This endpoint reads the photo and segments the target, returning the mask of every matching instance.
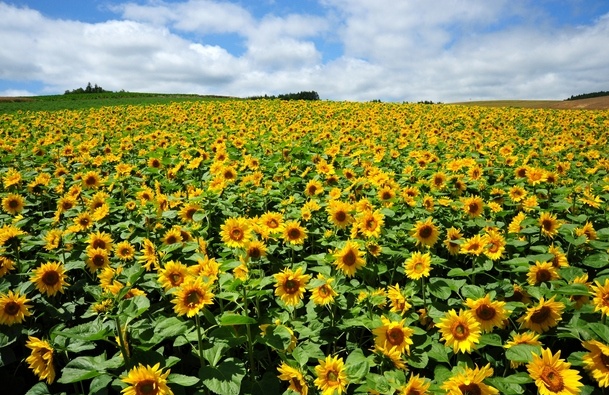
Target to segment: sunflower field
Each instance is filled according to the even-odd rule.
[[[568,111],[413,104],[234,100],[2,114],[0,120],[0,381],[6,394],[221,394],[534,394],[605,394],[609,385],[609,218],[609,111]]]

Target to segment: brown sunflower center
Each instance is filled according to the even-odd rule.
[[[404,335],[403,331],[398,328],[393,328],[386,332],[387,339],[392,345],[397,346],[395,345],[400,345],[403,343],[404,339]]]
[[[377,221],[373,218],[367,218],[365,222],[365,226],[366,230],[372,231],[376,229],[377,225]]]
[[[452,326],[451,331],[451,333],[456,340],[461,341],[466,339],[469,335],[469,331],[468,327],[461,322],[457,322]]]
[[[237,241],[241,241],[244,237],[244,233],[241,229],[237,228],[235,228],[230,231],[230,236],[232,240]]]
[[[270,219],[267,223],[267,227],[274,229],[278,227],[279,225],[278,221],[274,219]]]
[[[326,296],[330,295],[330,292],[327,285],[325,284],[321,286],[318,289],[319,294],[323,297],[328,297]]]
[[[608,368],[609,368],[609,356],[606,355],[602,353],[600,355],[600,360],[605,367]]]
[[[187,219],[192,220],[194,215],[197,211],[197,209],[195,208],[191,208],[186,211],[185,216]]]
[[[8,202],[8,204],[9,208],[14,209],[16,209],[20,207],[19,201],[18,201],[15,199],[10,199]]]
[[[228,180],[235,178],[235,174],[231,171],[227,171],[225,172],[224,173],[224,178]]]
[[[428,225],[423,225],[419,230],[418,234],[422,239],[426,239],[430,237],[432,235],[433,231],[432,227]]]
[[[425,267],[422,262],[416,262],[413,266],[413,271],[416,273],[423,273],[425,268]]]
[[[342,260],[343,264],[347,266],[352,266],[356,263],[357,259],[356,252],[351,249],[343,256]]]
[[[476,203],[470,203],[468,206],[468,211],[473,214],[478,212],[479,208],[478,204]]]
[[[388,200],[392,198],[392,196],[391,192],[387,191],[384,191],[381,197],[382,200]]]
[[[483,393],[478,385],[479,384],[472,383],[468,384],[460,384],[459,389],[463,395],[480,395]]]
[[[185,301],[187,306],[192,308],[192,307],[196,306],[200,303],[203,298],[203,295],[197,290],[192,290],[186,294]]]
[[[145,380],[138,382],[136,385],[136,395],[156,395],[159,393],[159,389],[157,384],[155,380]]]
[[[546,306],[543,306],[537,310],[532,314],[530,319],[531,321],[532,322],[536,324],[540,324],[546,321],[546,319],[550,316],[551,312],[550,308]]]
[[[347,218],[347,214],[343,211],[339,211],[335,213],[334,217],[337,222],[344,222]]]
[[[107,247],[107,245],[105,241],[101,239],[97,239],[93,241],[92,246],[93,248],[97,248],[106,249]]]
[[[249,258],[250,257],[254,259],[260,258],[260,257],[262,254],[261,250],[257,247],[251,247],[248,251]]]
[[[542,221],[542,226],[545,231],[549,232],[553,230],[553,221],[547,219]]]
[[[314,185],[310,185],[308,189],[308,193],[311,195],[315,194],[315,193],[317,189],[318,188]]]
[[[102,267],[105,263],[105,258],[103,255],[97,254],[93,256],[93,257],[91,260],[94,265],[98,267]]]
[[[548,366],[544,366],[540,378],[544,383],[549,390],[554,393],[557,393],[561,391],[565,388],[564,382],[560,372],[556,371],[553,367]]]
[[[181,274],[177,273],[171,273],[168,277],[170,281],[173,286],[178,286],[183,282],[184,278]]]
[[[166,244],[173,244],[177,243],[178,239],[175,235],[169,235],[168,237],[167,235],[166,241],[165,239]]]
[[[298,292],[300,285],[299,281],[298,281],[294,279],[288,279],[284,284],[284,291],[289,294],[294,294]]]
[[[119,250],[119,255],[124,256],[129,256],[131,255],[131,251],[128,247],[124,247]]]
[[[54,286],[58,284],[60,280],[60,278],[59,273],[53,270],[52,271],[48,271],[44,273],[41,279],[44,284],[48,286]]]
[[[13,301],[9,301],[9,302],[5,304],[4,311],[4,313],[10,316],[14,316],[18,314],[20,310],[20,305],[17,303]]]
[[[291,383],[298,393],[302,393],[303,388],[301,382],[296,378],[291,378],[290,381]]]
[[[96,184],[97,182],[97,178],[92,176],[90,176],[85,179],[85,184],[88,186],[92,186]]]
[[[288,238],[291,240],[298,240],[301,236],[301,231],[297,228],[290,228],[288,232]]]
[[[545,282],[551,280],[552,277],[550,271],[545,269],[540,269],[542,270],[538,270],[536,274],[536,279],[538,283]]]
[[[87,227],[90,223],[90,222],[89,218],[85,217],[81,218],[80,218],[78,222],[81,227]]]
[[[481,304],[476,310],[476,314],[481,320],[488,321],[492,320],[496,315],[496,311],[492,306],[485,304]]]
[[[337,372],[333,370],[329,370],[326,376],[326,377],[328,384],[329,387],[334,386],[338,384],[338,376],[339,376]]]
[[[66,211],[70,209],[74,206],[73,203],[69,201],[62,202],[62,206],[61,204],[63,210]]]

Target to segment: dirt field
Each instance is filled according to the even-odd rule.
[[[467,105],[472,105],[496,107],[511,107],[534,108],[561,109],[578,109],[601,110],[609,109],[609,96],[604,96],[592,98],[566,101],[550,100],[502,100],[480,101],[476,101],[452,103],[450,104]]]

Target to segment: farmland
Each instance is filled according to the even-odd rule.
[[[609,307],[609,185],[607,144],[609,111],[408,104],[223,99],[74,107],[30,111],[26,107],[0,114],[2,203],[0,220],[0,382],[11,382],[13,393],[49,394],[53,393],[204,394],[324,393],[439,394],[473,391],[508,394],[534,393],[540,385],[553,393],[591,394],[609,386],[609,331],[605,323]]]

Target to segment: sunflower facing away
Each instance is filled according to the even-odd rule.
[[[487,365],[481,368],[476,367],[473,369],[467,367],[452,376],[443,384],[441,388],[447,391],[447,395],[462,395],[466,394],[487,395],[492,395],[500,393],[497,389],[484,383],[483,380],[492,376],[494,371],[488,363]]]
[[[30,300],[23,296],[18,293],[13,293],[13,291],[7,291],[9,293],[0,295],[0,324],[10,326],[23,322],[27,316],[31,315],[29,308],[32,306],[25,304]]]
[[[609,346],[606,345],[595,340],[592,340],[581,343],[589,352],[584,355],[583,360],[584,366],[594,380],[596,380],[599,386],[603,388],[609,387]]]
[[[318,389],[322,391],[322,395],[341,395],[344,391],[345,393],[348,382],[347,375],[343,359],[338,357],[327,356],[325,360],[319,360],[319,364],[315,368],[315,370],[317,377],[314,382]]]
[[[66,271],[63,264],[58,262],[47,262],[34,270],[33,274],[29,280],[36,285],[38,291],[49,296],[54,296],[57,292],[64,293],[64,287],[69,285],[66,281]]]
[[[347,277],[351,277],[355,275],[356,271],[365,266],[366,262],[364,256],[364,252],[360,250],[360,245],[354,241],[347,241],[343,248],[334,252],[334,262],[338,269],[342,271]]]
[[[560,349],[556,354],[552,355],[551,349],[542,349],[541,355],[533,354],[533,361],[527,364],[527,369],[530,376],[535,382],[540,395],[576,395],[581,393],[580,389],[583,385],[580,381],[581,377],[576,370],[570,368],[571,364],[560,358]]]
[[[537,305],[532,307],[528,308],[525,314],[516,321],[522,324],[520,326],[534,331],[538,333],[542,333],[557,325],[562,318],[562,313],[565,308],[563,303],[554,301],[555,295],[547,301],[542,297]]]
[[[172,391],[167,384],[167,378],[170,373],[169,369],[163,373],[159,363],[158,363],[153,366],[139,364],[138,366],[134,367],[128,372],[127,376],[120,378],[123,382],[130,385],[121,391],[125,395],[173,395]]]
[[[175,293],[172,301],[175,305],[173,310],[180,316],[185,315],[188,317],[192,317],[198,313],[206,305],[213,304],[213,299],[214,295],[210,290],[208,285],[201,280],[201,278],[188,278],[178,289]]]
[[[499,328],[503,328],[504,322],[507,318],[510,312],[505,309],[505,302],[499,301],[491,301],[489,293],[483,298],[474,300],[469,298],[465,301],[465,305],[470,308],[475,318],[480,324],[481,328],[484,333],[492,332],[495,327]]]
[[[285,304],[289,306],[297,306],[304,296],[305,287],[311,276],[303,274],[302,268],[297,268],[295,272],[288,268],[287,268],[281,272],[274,275],[276,281],[275,288],[275,295],[280,297]]]
[[[417,240],[416,244],[431,247],[435,244],[438,239],[439,235],[439,231],[435,225],[434,225],[431,216],[423,222],[418,220],[411,232],[412,236]]]
[[[405,266],[406,274],[409,279],[416,280],[420,279],[423,277],[429,277],[431,268],[431,255],[428,253],[423,254],[420,252],[414,252],[405,262]]]
[[[437,326],[440,330],[442,337],[448,347],[452,347],[454,352],[465,352],[470,353],[476,347],[475,343],[479,343],[481,334],[481,326],[470,311],[460,310],[458,315],[453,308],[443,317]]]
[[[29,365],[29,367],[40,380],[46,380],[48,384],[52,384],[55,379],[55,370],[53,364],[53,356],[54,350],[48,342],[32,336],[29,336],[25,346],[31,350],[31,354],[26,359],[26,361]]]
[[[284,362],[277,369],[279,373],[278,378],[281,380],[289,382],[289,389],[299,394],[304,395],[308,395],[308,386],[305,379],[303,375],[299,370],[292,367],[288,365]]]

